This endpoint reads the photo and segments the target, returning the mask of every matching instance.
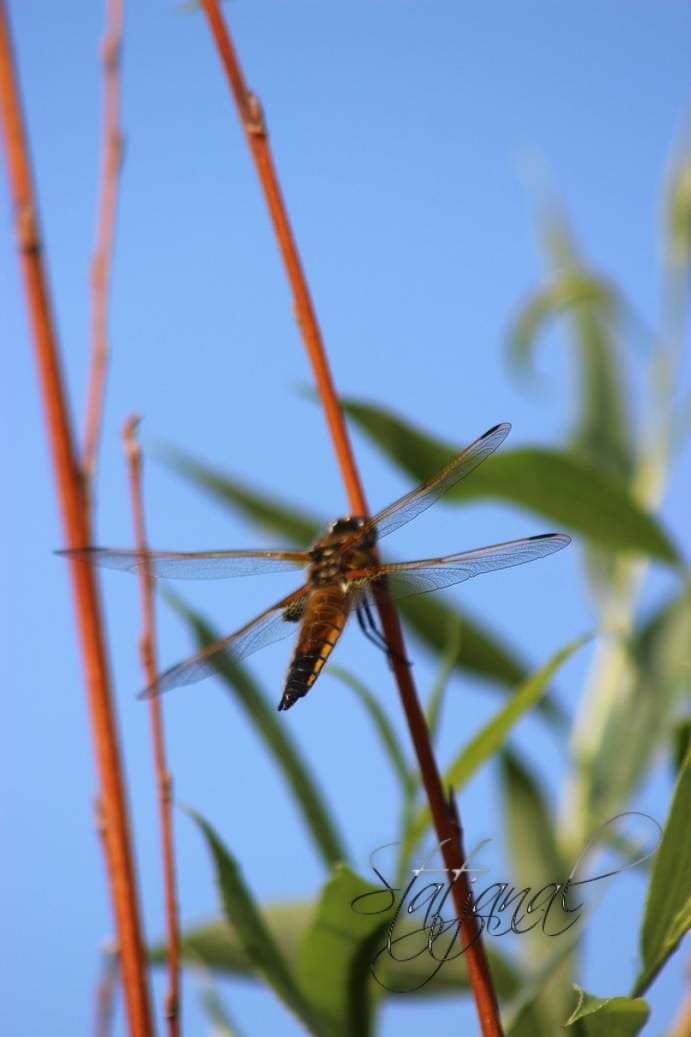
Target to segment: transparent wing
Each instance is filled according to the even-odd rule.
[[[56,554],[69,558],[81,558],[96,566],[136,573],[148,556],[152,576],[156,578],[185,579],[210,579],[278,572],[298,569],[309,565],[309,553],[284,550],[251,550],[196,552],[174,552],[158,551],[144,552],[94,547],[56,551]]]
[[[191,657],[166,670],[155,682],[140,693],[139,698],[150,698],[176,687],[186,685],[200,681],[214,673],[219,665],[236,663],[262,648],[283,638],[296,631],[296,620],[300,618],[310,589],[305,585],[277,603],[236,632],[202,650]]]
[[[453,486],[469,474],[499,447],[510,431],[511,425],[505,422],[493,427],[444,466],[440,471],[414,490],[405,495],[371,518],[344,547],[350,546],[361,539],[374,529],[378,540],[394,531],[417,516],[432,505]]]
[[[378,566],[371,569],[351,572],[348,576],[367,593],[376,580],[386,577],[391,596],[395,599],[448,587],[485,573],[526,563],[546,556],[562,549],[570,543],[571,538],[564,534],[543,534],[439,558]]]

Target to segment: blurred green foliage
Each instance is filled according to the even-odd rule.
[[[689,268],[691,264],[691,160],[683,155],[667,186],[662,304],[658,329],[650,333],[620,288],[585,262],[563,214],[552,207],[541,224],[548,270],[544,283],[526,299],[511,323],[506,351],[511,366],[522,378],[534,374],[538,344],[555,324],[566,327],[578,378],[571,431],[563,443],[550,449],[523,447],[503,451],[447,495],[447,504],[460,507],[477,498],[499,499],[552,520],[576,533],[581,546],[583,578],[592,598],[599,631],[577,713],[568,722],[548,690],[562,662],[584,643],[579,638],[541,666],[532,665],[497,633],[441,595],[403,600],[401,612],[414,637],[439,659],[439,680],[427,699],[432,732],[443,722],[443,694],[452,669],[478,676],[506,697],[491,722],[447,765],[446,782],[456,788],[481,766],[499,767],[507,847],[518,886],[552,883],[601,823],[629,808],[659,755],[666,755],[679,777],[664,836],[651,871],[647,904],[641,926],[640,969],[629,996],[594,997],[577,987],[580,933],[573,929],[557,946],[533,933],[520,942],[520,957],[510,961],[488,948],[509,1034],[551,1037],[565,1025],[580,1037],[639,1034],[649,1014],[643,995],[691,924],[691,773],[688,702],[691,679],[691,597],[685,563],[659,515],[663,494],[690,423],[675,388],[688,314]],[[348,869],[341,830],[307,764],[289,738],[260,688],[239,667],[220,671],[227,689],[241,702],[280,767],[330,875],[312,903],[257,906],[228,850],[206,822],[197,819],[213,857],[225,918],[187,930],[183,947],[191,967],[201,961],[212,972],[254,975],[270,986],[313,1034],[366,1037],[376,1031],[377,1005],[385,992],[372,981],[369,968],[374,947],[381,945],[389,915],[356,916],[350,906],[352,899],[374,888]],[[308,544],[323,524],[320,519],[170,447],[166,462],[183,477],[256,525],[294,544]],[[459,449],[378,405],[346,399],[345,413],[412,482],[426,478]],[[414,845],[426,832],[429,819],[410,754],[378,700],[356,675],[332,668],[360,702],[400,783],[402,839]],[[512,727],[527,709],[535,709],[563,740],[567,777],[557,808],[529,764],[509,745]],[[458,958],[417,991],[417,996],[468,995],[463,958]],[[666,566],[677,585],[652,613],[641,604],[646,575],[652,565]],[[218,637],[206,620],[175,599],[174,605],[201,646]],[[636,411],[630,389],[636,363],[648,368],[645,394]],[[428,965],[416,956],[404,965],[407,987],[418,986]],[[632,351],[631,338],[645,336],[645,350]],[[401,850],[398,877],[405,874],[410,860]]]

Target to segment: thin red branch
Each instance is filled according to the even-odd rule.
[[[46,279],[44,273],[36,204],[4,0],[0,0],[0,104],[2,111],[2,126],[15,218],[16,243],[29,316],[66,543],[71,548],[83,547],[91,541],[88,507],[75,454]],[[106,861],[123,971],[123,983],[131,1034],[135,1037],[150,1037],[152,1030],[125,791],[111,696],[100,607],[93,570],[86,562],[74,560],[70,566],[91,723],[104,817]]]
[[[200,0],[205,12],[236,102],[239,114],[257,170],[294,297],[294,309],[323,404],[342,476],[354,513],[364,515],[367,511],[363,488],[354,464],[348,435],[326,357],[320,330],[271,156],[263,113],[259,100],[248,88],[216,0]]]
[[[294,297],[295,312],[310,361],[353,514],[366,515],[368,511],[342,411],[339,404],[314,308],[284,204],[270,148],[264,115],[258,98],[248,89],[217,0],[201,0],[235,101],[263,190]],[[432,751],[428,728],[408,666],[400,623],[385,587],[377,587],[376,596],[384,633],[391,650],[395,675],[442,853],[449,873],[459,873],[465,858],[460,820],[455,809],[447,802],[438,768]],[[501,1037],[502,1031],[497,1002],[475,915],[469,909],[472,898],[467,872],[462,871],[451,887],[463,944],[468,946],[465,956],[483,1037]]]
[[[169,1037],[178,1037],[179,1029],[180,982],[180,943],[177,907],[171,796],[172,781],[166,760],[162,713],[160,699],[155,696],[149,699],[155,767],[158,788],[165,896],[165,906],[168,949],[167,955],[168,987],[166,998],[166,1015]],[[140,644],[141,657],[147,686],[153,684],[157,676],[153,582],[147,555],[147,544],[141,486],[141,454],[136,437],[137,417],[132,415],[124,425],[123,436],[128,463],[136,548],[144,554],[144,562],[139,568],[143,629]]]
[[[122,139],[119,126],[120,92],[120,59],[123,19],[123,0],[107,0],[107,21],[102,43],[102,57],[104,93],[100,198],[99,202],[95,248],[91,268],[91,349],[83,455],[83,472],[89,489],[95,471],[102,416],[106,373],[108,360],[108,290],[112,265],[113,247],[117,202],[118,179],[122,153]]]

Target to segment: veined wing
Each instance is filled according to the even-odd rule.
[[[543,534],[439,558],[383,565],[366,570],[353,571],[349,576],[356,586],[371,587],[376,580],[386,577],[391,597],[398,598],[448,587],[485,573],[529,562],[546,556],[562,549],[570,543],[571,538],[564,534]]]
[[[441,470],[418,487],[391,504],[369,520],[348,543],[343,545],[344,549],[356,543],[374,529],[378,540],[394,531],[417,516],[432,505],[453,486],[468,475],[499,447],[510,431],[511,425],[505,422],[493,427],[445,465]]]
[[[201,552],[177,552],[157,551],[145,552],[95,547],[62,550],[55,553],[68,558],[81,558],[96,566],[135,573],[142,567],[144,560],[148,557],[152,577],[157,578],[184,579],[210,579],[278,572],[303,568],[309,564],[309,556],[307,552],[283,550],[240,550]]]
[[[309,585],[305,585],[281,600],[231,635],[203,649],[191,657],[173,666],[160,675],[156,681],[141,692],[138,698],[150,698],[176,687],[186,685],[200,681],[214,673],[220,665],[236,663],[262,648],[287,636],[296,630],[295,620],[299,619],[310,590]]]

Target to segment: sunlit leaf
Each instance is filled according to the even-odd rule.
[[[655,517],[641,509],[625,490],[599,469],[564,452],[539,448],[500,450],[442,498],[449,503],[482,499],[501,499],[538,513],[610,550],[635,552],[672,564],[679,562],[678,555],[668,536]],[[399,417],[381,408],[348,399],[343,404],[348,416],[374,440],[380,448],[417,482],[425,480],[461,449],[431,436]]]
[[[632,994],[637,995],[644,993],[667,960],[691,928],[691,839],[689,835],[689,824],[691,817],[691,755],[688,755],[679,776],[670,811],[659,848],[653,864],[640,939],[642,966]]]
[[[578,997],[578,1003],[565,1025],[570,1026],[580,1024],[579,1032],[586,1037],[633,1037],[641,1031],[649,1016],[649,1008],[646,1002],[639,998],[615,997],[602,999],[589,994],[574,984]]]
[[[192,966],[202,960],[209,969],[223,974],[255,978],[251,961],[237,933],[225,920],[216,920],[187,930],[182,937],[182,958]],[[430,974],[429,961],[422,956],[397,964],[395,975],[405,989],[414,989],[414,993],[405,996],[427,998],[446,997],[468,990],[468,979],[463,956],[451,960],[441,969],[430,983],[420,986]],[[302,941],[315,915],[317,904],[298,901],[265,905],[261,907],[262,918],[284,958],[291,963],[297,962]],[[513,997],[517,992],[520,981],[515,969],[507,958],[495,947],[488,945],[487,951],[495,987],[501,997]],[[167,960],[165,943],[152,947],[150,958],[154,964],[162,964]]]
[[[561,971],[565,963],[574,950],[579,938],[578,935],[560,939],[555,950],[532,975],[524,978],[515,997],[506,1007],[503,1013],[506,1037],[538,1037],[541,1033],[552,1034],[555,1030],[546,1031],[542,1028],[541,1019],[536,1009],[546,985],[551,983],[553,977]],[[562,1009],[562,1017],[566,1014]]]
[[[691,154],[686,154],[674,168],[667,194],[667,231],[668,253],[670,261],[676,267],[685,268],[691,265]]]
[[[344,866],[336,869],[323,889],[313,917],[300,945],[297,972],[302,990],[317,1014],[327,1037],[366,1037],[370,1032],[373,1004],[370,968],[376,950],[375,941],[382,942],[387,920],[380,915],[356,913],[351,905],[355,898],[376,889]]]
[[[250,891],[244,881],[239,866],[211,827],[198,813],[188,810],[189,814],[197,824],[205,838],[213,860],[225,915],[235,930],[253,968],[283,1002],[307,1027],[312,1034],[321,1033],[315,1014],[305,998],[286,960],[265,923]]]
[[[512,881],[518,889],[529,888],[535,892],[565,880],[569,870],[561,859],[554,836],[555,824],[544,790],[522,760],[506,748],[501,755],[502,798],[504,813],[504,826],[511,865]],[[570,998],[573,961],[558,950],[558,964],[554,963],[554,943],[539,926],[523,936],[521,944],[522,959],[529,955],[534,971],[547,962],[551,962],[549,970],[543,974],[539,992],[532,1001],[533,1013],[540,1021],[540,1032],[556,1033],[565,1019],[564,1006]],[[561,943],[575,943],[563,934],[558,938]]]
[[[443,775],[444,786],[460,790],[488,759],[501,748],[518,720],[540,700],[558,670],[573,654],[589,640],[590,636],[582,636],[554,654],[550,660],[516,690],[507,702],[458,754]],[[426,806],[421,809],[412,827],[412,838],[416,841],[420,839],[431,822],[430,809]]]
[[[291,789],[318,851],[329,868],[334,864],[348,858],[332,812],[327,807],[316,779],[285,724],[281,723],[275,707],[268,703],[264,693],[244,668],[237,664],[233,666],[221,659],[217,668],[225,686],[244,709],[286,779],[287,786]],[[202,648],[217,641],[221,635],[199,614],[166,589],[164,596],[168,602],[187,623],[193,632],[198,647]]]
[[[583,777],[587,793],[585,810],[591,823],[611,816],[626,804],[646,774],[656,751],[668,741],[677,707],[691,686],[691,596],[685,591],[665,602],[635,634],[628,656],[627,679],[617,678],[615,697],[605,684],[602,688],[602,708],[606,713],[598,743],[587,760]]]
[[[239,1029],[231,1019],[228,1011],[208,974],[208,970],[203,971],[199,967],[196,971],[200,989],[201,1001],[205,1014],[211,1025],[212,1037],[241,1037]]]
[[[201,961],[210,970],[230,975],[251,976],[253,971],[252,963],[235,929],[224,919],[218,919],[192,927],[182,934],[182,958],[192,966]],[[260,909],[265,924],[285,959],[296,963],[300,944],[315,909],[314,903],[306,901],[291,901],[291,902],[262,905]],[[150,958],[154,964],[163,964],[167,959],[167,949],[164,943],[154,945],[150,952]]]
[[[618,340],[623,328],[624,307],[618,291],[613,285],[587,268],[579,252],[565,214],[553,205],[543,221],[543,236],[555,283],[582,278],[599,286],[599,293],[593,293],[561,311],[577,356],[579,370],[578,407],[577,425],[571,437],[573,447],[583,459],[621,484],[626,483],[633,467],[634,453],[634,437],[627,389],[628,373]]]
[[[589,304],[608,314],[616,309],[617,303],[612,286],[602,279],[583,269],[572,269],[554,277],[551,281],[534,292],[522,306],[514,320],[509,335],[509,348],[511,357],[519,369],[527,370],[531,365],[539,336],[545,330],[547,325],[565,312],[584,304]]]

